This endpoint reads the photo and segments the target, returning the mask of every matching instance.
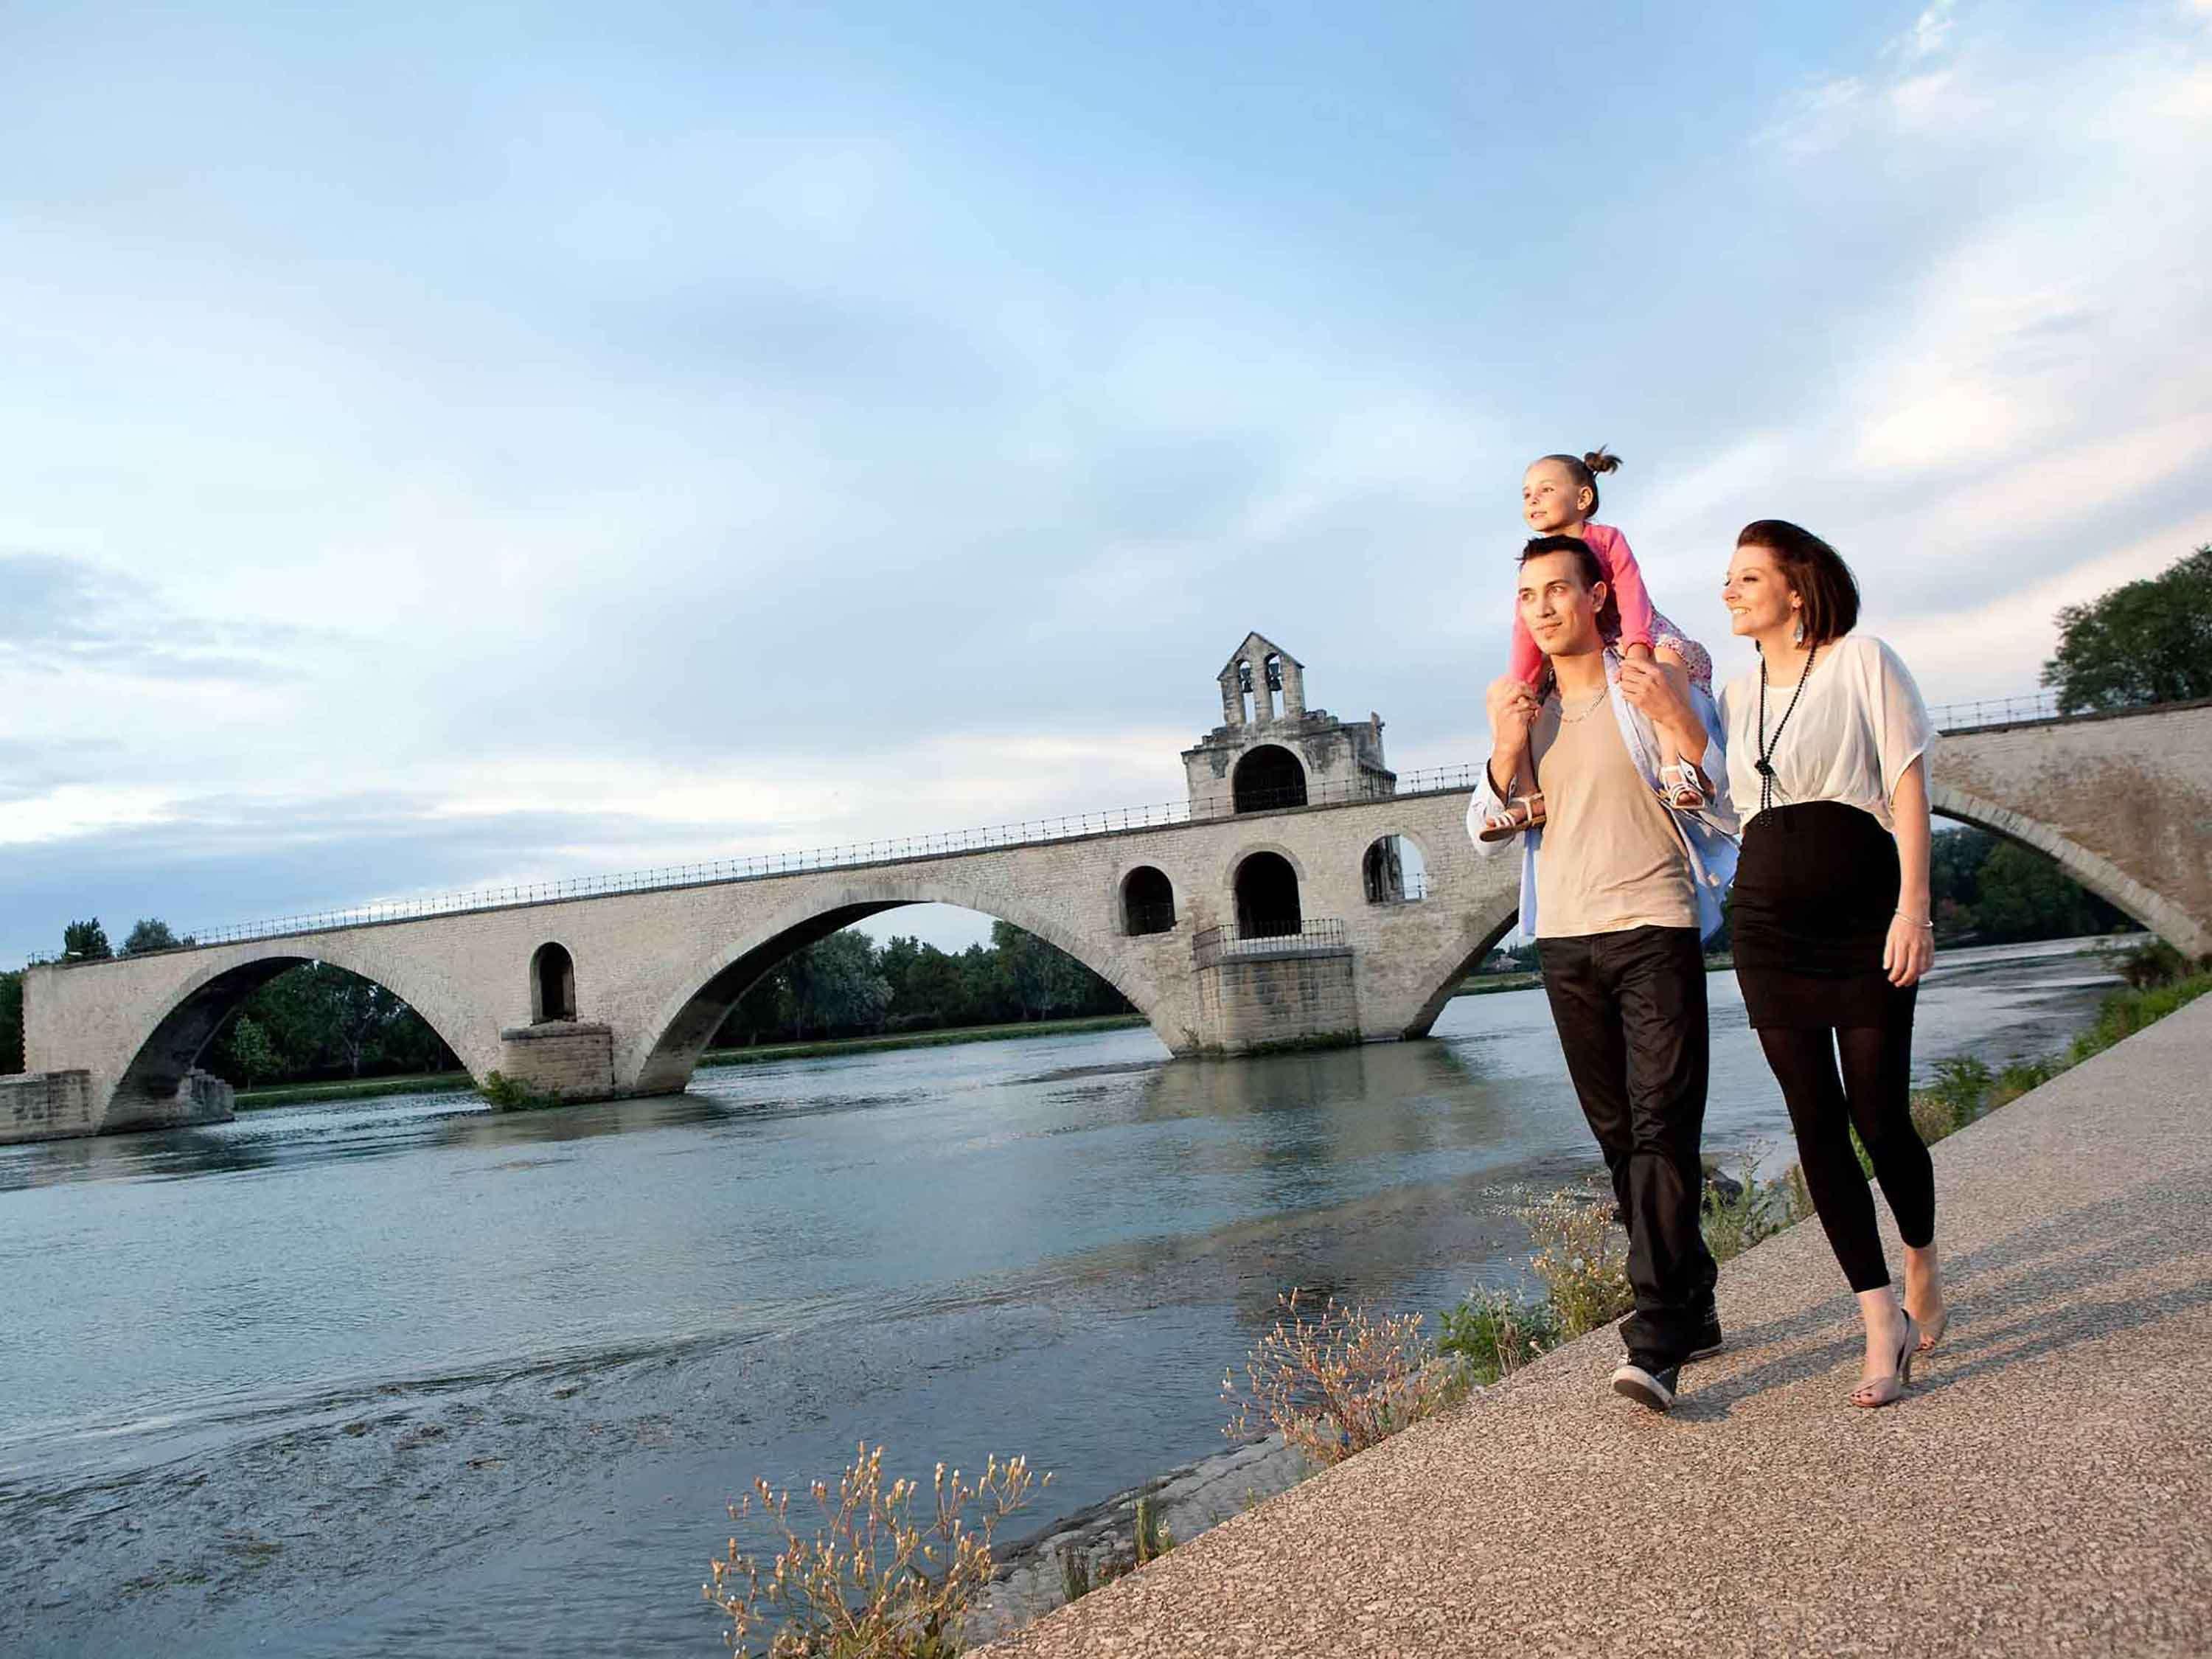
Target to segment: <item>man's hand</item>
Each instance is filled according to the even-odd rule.
[[[1515,793],[1529,744],[1530,730],[1541,708],[1541,701],[1528,685],[1510,675],[1493,681],[1486,694],[1486,706],[1492,734],[1492,746],[1488,774],[1494,791],[1504,796]]]
[[[1510,675],[1493,681],[1486,694],[1486,705],[1496,754],[1519,753],[1525,750],[1532,725],[1540,711],[1541,702],[1528,685]]]

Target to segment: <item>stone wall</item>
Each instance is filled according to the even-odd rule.
[[[544,1097],[568,1100],[604,1099],[614,1092],[611,1028],[601,1023],[550,1022],[502,1031],[502,1075]]]
[[[94,1126],[90,1073],[82,1069],[0,1076],[0,1145],[92,1134]]]
[[[191,1067],[167,1094],[118,1096],[99,1122],[99,1132],[106,1133],[144,1132],[231,1121],[235,1115],[234,1090],[224,1079],[204,1071]]]
[[[1352,952],[1347,949],[1255,957],[1230,957],[1196,971],[1206,1048],[1232,1054],[1297,1043],[1359,1041],[1360,1030]]]

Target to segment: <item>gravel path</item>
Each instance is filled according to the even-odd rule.
[[[1618,1340],[1607,1331],[1564,1349],[1461,1409],[1321,1475],[1180,1547],[1161,1561],[980,1652],[1004,1659],[1029,1656],[1595,1655],[2199,1656],[2212,1652],[2212,1004],[2207,998],[1936,1146],[1940,1228],[1954,1310],[1950,1332],[1900,1407],[1869,1413],[1847,1407],[1860,1346],[1848,1292],[1816,1224],[1796,1227],[1728,1266],[1720,1283],[1729,1351],[1685,1372],[1685,1396],[1672,1416],[1653,1415],[1605,1391]]]

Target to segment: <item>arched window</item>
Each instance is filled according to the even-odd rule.
[[[1392,835],[1380,837],[1369,847],[1363,859],[1363,886],[1368,903],[1390,903],[1416,901],[1426,896],[1425,864],[1418,844],[1406,836]]]
[[[542,1024],[575,1020],[576,1010],[573,959],[566,948],[557,943],[550,942],[540,946],[532,957],[531,969],[532,1024]]]
[[[1303,927],[1297,875],[1290,862],[1280,854],[1263,850],[1251,854],[1238,866],[1234,881],[1238,934],[1248,939],[1297,935]]]
[[[1308,799],[1304,769],[1296,755],[1279,744],[1265,744],[1249,750],[1237,761],[1232,775],[1233,810],[1239,813],[1304,806]]]
[[[1136,936],[1172,932],[1176,925],[1174,892],[1169,878],[1158,868],[1147,866],[1131,870],[1122,885],[1123,927],[1127,935]]]

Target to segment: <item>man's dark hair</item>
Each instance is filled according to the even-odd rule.
[[[1824,645],[1849,634],[1856,624],[1861,601],[1857,585],[1847,564],[1827,542],[1792,522],[1776,520],[1752,522],[1738,535],[1737,547],[1759,546],[1767,550],[1789,586],[1801,599],[1806,642]]]
[[[1548,535],[1532,538],[1525,544],[1518,560],[1522,567],[1536,558],[1562,553],[1571,556],[1586,590],[1605,582],[1608,590],[1595,617],[1601,635],[1609,642],[1618,632],[1619,612],[1604,565],[1584,538],[1565,535]]]
[[[1607,579],[1605,568],[1587,541],[1581,538],[1565,535],[1548,535],[1531,538],[1525,544],[1519,556],[1522,566],[1538,557],[1561,553],[1573,555],[1585,586],[1593,586]]]

